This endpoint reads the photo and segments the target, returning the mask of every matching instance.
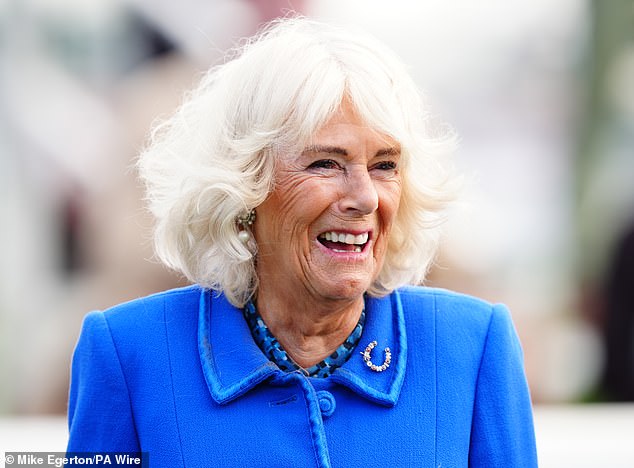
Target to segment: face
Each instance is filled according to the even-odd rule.
[[[390,230],[399,206],[401,191],[401,176],[399,170],[400,148],[397,142],[365,126],[348,105],[344,106],[314,136],[310,144],[299,153],[280,156],[276,170],[276,184],[274,190],[263,204],[258,207],[254,233],[258,246],[257,269],[261,288],[273,288],[279,294],[306,294],[321,300],[358,299],[368,289],[382,268]]]

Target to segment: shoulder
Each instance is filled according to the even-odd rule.
[[[171,359],[196,359],[197,354],[190,351],[196,350],[198,323],[201,295],[205,291],[196,285],[184,288],[166,291],[120,304],[106,310],[90,312],[85,318],[73,358],[73,378],[82,379],[81,375],[99,376],[99,374],[85,369],[108,369],[111,375],[120,374],[130,387],[137,389],[152,382],[164,382],[169,376]]]
[[[131,300],[114,306],[102,312],[109,318],[113,318],[119,315],[133,313],[155,313],[162,312],[164,308],[172,309],[175,307],[181,307],[185,305],[194,305],[198,307],[201,292],[203,291],[201,287],[197,285],[188,286],[164,291]]]
[[[201,294],[203,290],[200,286],[195,285],[164,291],[122,303],[102,311],[94,311],[86,315],[82,328],[82,335],[93,334],[110,334],[115,341],[120,340],[133,342],[138,340],[143,341],[143,337],[151,336],[153,331],[158,331],[168,322],[174,325],[179,322],[194,323],[198,320],[198,313]]]
[[[416,288],[407,287],[394,292],[400,297],[407,329],[408,342],[415,343],[416,350],[425,343],[430,344],[435,361],[438,379],[450,389],[461,388],[475,388],[478,377],[484,371],[485,378],[481,382],[495,382],[497,378],[510,372],[521,376],[523,353],[509,311],[504,304],[493,304],[484,300],[467,295],[446,290],[420,287]],[[424,359],[424,353],[412,353],[410,356],[412,360]]]
[[[403,307],[413,314],[422,313],[433,313],[438,315],[438,318],[459,316],[466,320],[478,320],[483,319],[487,320],[496,308],[506,308],[499,304],[493,304],[482,299],[476,297],[461,293],[439,288],[422,287],[412,286],[406,286],[396,290],[394,293],[400,297]]]
[[[136,322],[141,321],[163,320],[167,317],[176,318],[180,315],[192,313],[197,316],[197,312],[199,307],[201,294],[203,290],[199,285],[192,285],[190,286],[168,290],[142,297],[116,305],[98,313],[103,314],[104,318],[110,323],[128,322],[132,321]]]
[[[418,301],[427,302],[431,301],[438,305],[447,306],[453,306],[473,308],[487,308],[492,305],[488,302],[479,298],[462,293],[453,291],[447,289],[421,286],[403,286],[394,291],[405,300],[410,301]]]
[[[485,340],[492,328],[513,329],[510,313],[504,304],[494,304],[479,298],[465,294],[437,288],[407,286],[394,291],[400,298],[408,328],[416,327],[425,317],[428,324],[430,320],[434,323],[435,335],[440,342],[446,337],[449,342],[459,342],[462,338],[465,344],[481,343]]]

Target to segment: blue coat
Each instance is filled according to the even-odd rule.
[[[109,451],[150,452],[150,467],[434,467],[536,467],[537,463],[530,400],[523,369],[523,355],[507,308],[448,291],[414,287],[401,288],[385,298],[367,300],[365,325],[359,345],[348,362],[326,379],[307,378],[299,373],[285,373],[268,361],[253,341],[242,314],[222,296],[193,286],[139,299],[86,317],[73,360],[69,407],[70,451]],[[383,373],[369,370],[360,353],[373,339],[379,343],[372,353],[373,362],[382,364],[384,347],[391,347],[392,363]]]

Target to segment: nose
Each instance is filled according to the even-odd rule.
[[[377,210],[378,206],[378,193],[373,179],[365,166],[356,166],[350,169],[344,182],[343,195],[340,201],[341,210],[345,213],[369,214]]]

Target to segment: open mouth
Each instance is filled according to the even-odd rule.
[[[327,248],[336,252],[354,252],[358,253],[362,252],[369,239],[369,234],[367,231],[366,233],[355,235],[356,234],[337,232],[332,231],[323,233],[318,236],[318,241]]]

